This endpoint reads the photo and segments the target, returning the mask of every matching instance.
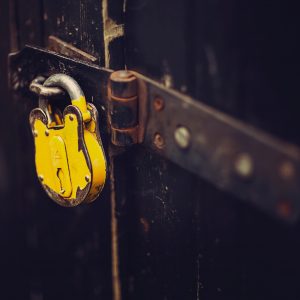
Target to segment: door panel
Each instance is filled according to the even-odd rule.
[[[299,250],[298,225],[291,227],[282,224],[232,196],[215,189],[212,185],[149,152],[142,149],[137,149],[120,160],[125,164],[130,183],[120,184],[128,192],[120,192],[120,218],[127,226],[120,222],[120,233],[127,232],[129,242],[123,236],[120,251],[124,261],[122,272],[124,295],[129,299],[270,299],[276,298],[297,299],[299,293],[296,282],[299,277],[299,262],[291,252]],[[132,0],[127,2],[125,17],[125,61],[128,68],[141,72],[167,85],[171,86],[255,126],[294,143],[299,143],[297,116],[299,105],[294,99],[298,93],[296,81],[299,62],[299,42],[291,37],[298,31],[291,3],[287,4],[277,1],[271,3],[230,1],[146,1]],[[134,233],[128,231],[131,225]]]
[[[110,145],[108,135],[103,136],[105,148],[109,163],[109,178],[104,191],[95,203],[70,209],[60,207],[48,199],[38,182],[34,168],[34,148],[28,121],[29,111],[37,105],[36,98],[8,94],[7,83],[4,79],[0,86],[4,96],[0,101],[7,110],[1,110],[0,189],[3,207],[0,213],[3,224],[1,229],[3,265],[4,299],[238,299],[299,299],[300,292],[298,286],[300,262],[297,258],[300,249],[299,224],[286,225],[227,193],[217,189],[210,183],[188,172],[141,145],[121,150]],[[6,1],[0,3],[0,13],[5,26],[0,29],[0,35],[4,37],[0,50],[2,66],[6,66],[6,56],[9,51],[8,38],[12,51],[21,50],[27,43],[46,48],[50,34],[96,57],[96,65],[114,69],[127,68],[141,73],[204,102],[239,119],[288,141],[299,145],[298,124],[298,80],[299,52],[297,7],[290,1],[284,3],[278,0],[264,3],[260,1],[178,0],[103,0],[23,1],[10,1],[10,15]],[[97,99],[95,104],[100,112],[102,129],[108,126],[100,104]],[[7,68],[0,69],[2,78],[6,78]]]

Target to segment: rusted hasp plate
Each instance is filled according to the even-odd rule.
[[[170,89],[166,88],[147,78],[137,75],[147,87],[148,100],[147,104],[148,120],[145,129],[145,136],[144,143],[154,149],[167,158],[184,168],[200,176],[219,188],[251,203],[274,215],[289,221],[295,221],[299,215],[300,207],[300,148],[277,139],[259,130],[241,122],[223,113],[189,97]]]
[[[300,148],[284,142],[237,120],[202,103],[173,90],[167,88],[139,74],[134,73],[138,80],[139,116],[139,142],[153,149],[162,155],[186,169],[202,177],[219,188],[255,205],[273,215],[289,221],[297,220],[300,210]],[[11,85],[14,90],[28,93],[28,88],[32,79],[39,75],[46,76],[57,72],[69,74],[79,82],[88,97],[97,105],[106,107],[108,102],[108,83],[111,70],[101,68],[96,65],[65,57],[52,52],[32,47],[27,47],[20,52],[10,56]]]

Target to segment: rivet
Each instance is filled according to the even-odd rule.
[[[90,177],[91,176],[87,175],[86,174],[85,179],[88,183],[90,181]]]
[[[153,142],[157,148],[161,149],[161,147],[162,149],[165,143],[164,140],[160,133],[155,133]]]
[[[290,179],[294,177],[295,171],[294,165],[290,162],[289,161],[285,161],[280,165],[279,170],[280,176],[284,179]]]
[[[63,194],[65,193],[65,190],[63,189],[61,189],[60,193]]]
[[[38,132],[39,131],[35,130],[33,132],[34,137],[38,137]]]
[[[48,136],[49,136],[49,130],[45,130],[45,135]]]
[[[71,121],[75,120],[74,119],[72,115],[69,115],[70,122]]]
[[[290,201],[286,200],[279,200],[277,204],[277,211],[280,216],[284,218],[288,218],[292,213],[292,206]]]
[[[187,149],[189,147],[191,139],[191,135],[189,131],[186,127],[182,126],[180,126],[175,130],[174,134],[174,138],[178,146],[183,149]]]
[[[164,108],[164,100],[158,96],[156,97],[155,98],[153,104],[155,110],[158,111],[162,111]]]
[[[253,162],[251,156],[247,153],[243,153],[239,154],[235,161],[234,166],[237,173],[242,177],[246,178],[250,177],[253,173]]]
[[[42,182],[44,179],[43,175],[38,175],[38,179]]]

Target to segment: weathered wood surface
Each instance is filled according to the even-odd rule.
[[[7,244],[5,252],[7,259],[5,270],[14,283],[7,287],[19,287],[11,291],[12,298],[41,299],[112,299],[150,299],[299,299],[300,293],[298,287],[300,264],[298,257],[300,248],[299,225],[289,227],[219,191],[206,182],[141,147],[134,147],[114,160],[113,182],[107,184],[105,194],[92,205],[69,210],[57,206],[46,198],[36,180],[33,167],[33,145],[27,122],[28,114],[35,101],[31,99],[14,99],[13,137],[2,129],[6,143],[0,146],[0,160],[9,161],[0,175],[1,200],[5,201],[3,217],[5,225],[1,231]],[[299,53],[297,7],[290,2],[274,1],[268,5],[259,1],[238,1],[182,0],[162,1],[158,0],[96,1],[89,0],[33,1],[15,1],[17,26],[16,44],[20,48],[27,43],[46,46],[48,34],[54,35],[95,56],[101,66],[134,69],[280,137],[299,145],[298,103]],[[1,128],[7,124],[6,114],[1,110]],[[111,203],[117,207],[111,219]],[[4,62],[5,51],[2,47],[1,58]],[[114,187],[115,195],[110,192]],[[1,34],[5,35],[4,26]]]

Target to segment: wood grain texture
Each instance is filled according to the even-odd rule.
[[[89,206],[66,211],[50,202],[39,187],[33,168],[33,151],[30,130],[26,125],[29,111],[36,103],[34,99],[15,99],[13,122],[15,141],[0,154],[10,161],[8,169],[8,185],[0,197],[13,201],[3,211],[4,228],[1,235],[13,250],[5,252],[9,261],[5,266],[6,274],[13,282],[8,289],[18,286],[11,292],[12,298],[47,299],[112,299],[112,265],[120,279],[121,296],[122,300],[211,299],[251,300],[256,299],[300,299],[299,283],[300,265],[298,254],[300,249],[299,224],[289,227],[270,218],[255,209],[216,189],[212,185],[140,146],[133,147],[115,159],[112,184],[115,191],[115,207],[110,206],[110,190],[106,189],[101,199]],[[19,48],[26,43],[45,45],[49,34],[53,35],[98,58],[97,64],[115,69],[127,67],[138,71],[217,108],[291,142],[299,144],[298,100],[299,52],[297,6],[290,1],[284,3],[278,0],[270,2],[253,1],[190,0],[151,0],[104,1],[83,0],[77,1],[66,0],[60,1],[16,1],[18,40]],[[112,235],[115,242],[114,259],[111,254],[111,213],[115,221]],[[11,198],[6,189],[15,191]],[[97,98],[95,105],[101,109]],[[9,233],[4,231],[10,225]]]
[[[215,189],[211,185],[147,151],[136,149],[119,160],[129,179],[126,183],[120,183],[119,201],[120,227],[121,237],[120,248],[123,279],[123,292],[126,299],[268,299],[276,298],[298,299],[299,261],[296,254],[300,246],[300,240],[295,232],[299,231],[299,223],[291,229],[257,211],[251,206],[239,202],[232,197]],[[240,2],[236,0],[226,1],[162,1],[132,0],[127,2],[125,17],[125,62],[129,69],[134,69],[205,102],[240,119],[287,140],[299,144],[299,126],[298,121],[299,102],[294,100],[299,93],[295,80],[299,78],[297,70],[299,63],[299,41],[293,38],[297,32],[296,4],[289,3],[284,5],[279,1],[264,3],[257,1]]]

